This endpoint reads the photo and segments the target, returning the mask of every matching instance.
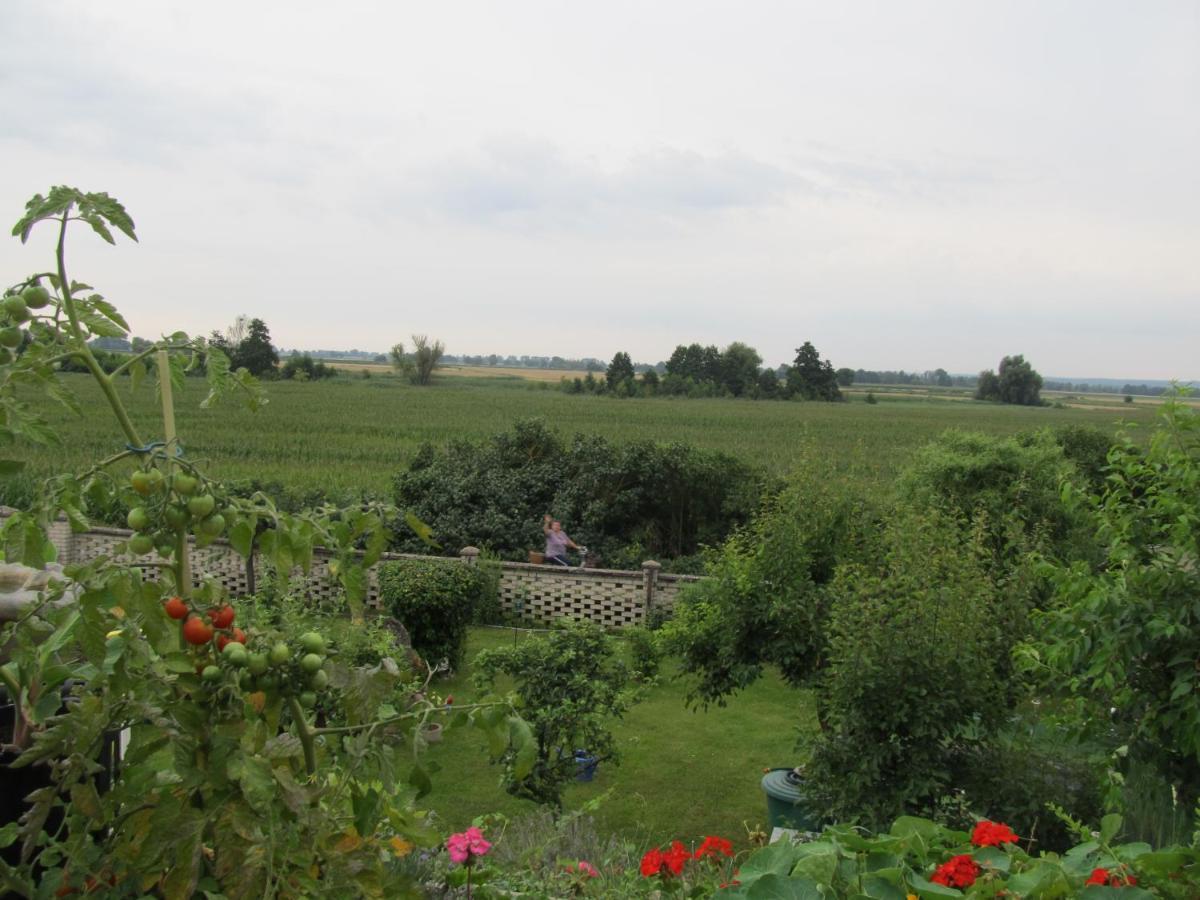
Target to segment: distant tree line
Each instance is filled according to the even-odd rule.
[[[491,354],[487,355],[446,355],[443,363],[453,365],[564,370],[593,372],[597,373],[605,371],[606,367],[602,360],[591,358],[566,358],[559,356],[523,356]]]
[[[627,352],[617,352],[600,379],[590,372],[583,378],[563,379],[561,386],[565,392],[608,394],[619,397],[741,397],[751,399],[788,399],[838,401],[843,399],[832,363],[822,360],[811,342],[804,342],[792,364],[763,369],[761,356],[755,349],[741,342],[733,342],[722,351],[713,345],[678,345],[669,360],[659,366],[635,365]]]

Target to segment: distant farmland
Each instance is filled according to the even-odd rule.
[[[1002,434],[1064,424],[1089,425],[1115,432],[1119,419],[1147,423],[1157,404],[1144,400],[1124,405],[1117,397],[1087,398],[1063,408],[1002,406],[905,389],[894,392],[872,387],[878,402],[870,405],[857,392],[842,404],[725,400],[622,399],[563,393],[548,380],[484,378],[472,371],[472,377],[442,377],[430,388],[413,387],[391,374],[367,379],[347,376],[320,382],[274,382],[267,385],[270,402],[257,415],[232,404],[207,410],[197,408],[204,389],[199,379],[189,379],[176,404],[179,432],[190,455],[209,459],[215,477],[260,479],[303,491],[388,495],[393,475],[407,464],[423,441],[441,445],[453,439],[479,439],[507,429],[519,418],[540,417],[568,438],[575,433],[596,434],[618,441],[678,441],[730,453],[781,476],[801,463],[827,477],[860,482],[870,489],[885,489],[914,448],[952,427]],[[10,447],[30,464],[25,477],[79,468],[124,447],[102,406],[99,391],[85,376],[65,376],[84,399],[85,414],[78,419],[56,405],[46,405],[49,416],[65,437],[62,447]],[[162,433],[153,390],[145,387],[132,401],[132,413],[143,435]],[[10,482],[5,494],[21,489]]]

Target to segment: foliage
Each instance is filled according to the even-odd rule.
[[[953,429],[917,451],[897,482],[899,503],[918,509],[943,509],[963,519],[986,519],[995,551],[1011,560],[1034,547],[1063,557],[1079,553],[1090,537],[1080,534],[1078,517],[1062,502],[1061,485],[1065,482],[1083,483],[1053,434],[1045,430],[1002,439]],[[1014,523],[1020,527],[1016,536],[1010,532]]]
[[[18,387],[38,387],[69,408],[78,401],[55,376],[53,362],[74,357],[88,368],[127,446],[78,475],[62,474],[46,480],[31,507],[9,516],[1,536],[6,560],[40,568],[56,555],[46,530],[62,511],[76,531],[88,529],[82,498],[130,507],[131,535],[119,560],[103,557],[67,568],[0,638],[11,655],[0,676],[13,704],[16,768],[49,766],[53,784],[31,792],[23,820],[0,829],[0,845],[20,844],[20,863],[0,865],[0,885],[24,896],[89,892],[100,886],[110,896],[192,897],[197,891],[236,897],[288,894],[372,895],[409,889],[394,861],[433,836],[414,800],[430,786],[421,765],[403,766],[399,746],[414,741],[408,730],[441,710],[412,696],[402,712],[388,703],[403,674],[389,658],[358,669],[328,659],[326,637],[236,625],[237,609],[217,582],[192,577],[192,553],[226,533],[235,551],[248,556],[260,521],[272,526],[259,539],[260,550],[278,579],[296,568],[307,574],[316,542],[331,549],[349,610],[360,615],[366,567],[376,560],[384,545],[383,511],[372,507],[284,514],[262,495],[237,499],[198,468],[175,437],[168,399],[189,365],[205,370],[212,401],[235,391],[258,403],[256,384],[245,370],[231,375],[228,358],[202,340],[177,333],[130,356],[118,372],[104,373],[87,344],[91,336],[129,333],[116,308],[66,276],[65,239],[70,222],[82,219],[111,243],[111,227],[133,237],[133,223],[118,202],[106,196],[59,187],[33,198],[13,232],[24,239],[39,221],[59,225],[55,273],[38,273],[8,291],[3,308],[29,330],[24,353],[0,361],[0,406],[8,439],[57,440]],[[167,440],[146,443],[114,387],[113,377],[127,371],[135,389],[154,361]],[[531,747],[527,729],[494,701],[459,712],[455,722],[475,721],[501,749],[509,738]],[[108,775],[98,759],[105,735],[123,730],[131,734],[121,767]],[[308,711],[332,689],[343,726],[323,725]],[[158,560],[138,566],[126,560],[153,552]]]
[[[451,560],[410,560],[386,562],[378,567],[380,602],[389,613],[401,621],[408,630],[414,648],[433,667],[444,659],[452,669],[461,663],[468,626],[494,586],[491,576],[478,567]]]
[[[631,672],[638,681],[650,681],[657,676],[661,665],[663,653],[654,632],[646,628],[630,626],[623,629],[621,634],[628,645],[631,661]]]
[[[896,819],[887,832],[872,834],[844,825],[830,826],[816,840],[800,844],[776,843],[757,851],[740,863],[737,886],[716,892],[718,898],[896,897],[1011,897],[1040,898],[1078,897],[1093,900],[1109,897],[1137,900],[1154,897],[1186,899],[1200,892],[1200,853],[1195,846],[1152,848],[1149,844],[1115,842],[1122,826],[1121,816],[1105,816],[1096,832],[1072,822],[1078,843],[1064,854],[1033,853],[1020,845],[1029,837],[1021,834],[1018,842],[996,841],[1012,834],[1002,823],[978,822],[969,832],[946,828],[927,819],[905,816]]]
[[[728,696],[756,681],[766,664],[776,664],[786,679],[796,685],[808,683],[825,663],[826,623],[830,607],[829,586],[839,563],[859,557],[872,544],[876,512],[860,498],[818,479],[798,474],[778,496],[767,500],[753,523],[733,535],[709,563],[709,580],[689,586],[676,603],[674,617],[664,628],[665,647],[681,656],[680,670],[694,680],[690,696],[693,701],[723,704]]]
[[[531,639],[514,646],[481,651],[473,662],[477,687],[488,688],[502,673],[513,679],[523,719],[530,724],[538,746],[530,777],[519,781],[506,777],[505,786],[509,793],[555,807],[561,807],[563,787],[577,775],[576,751],[581,749],[598,762],[613,766],[620,760],[616,744],[608,728],[610,721],[623,715],[632,700],[627,688],[628,671],[615,657],[613,642],[599,627],[589,623],[573,623],[544,637]]]
[[[327,365],[322,361],[314,361],[310,355],[306,353],[301,355],[293,355],[288,358],[279,371],[279,378],[286,380],[317,380],[334,377],[338,372],[335,368]]]
[[[787,372],[787,386],[790,394],[803,400],[838,401],[843,399],[838,386],[837,375],[829,359],[822,361],[818,352],[811,342],[806,341],[798,350],[794,363]]]
[[[728,456],[676,444],[666,446],[645,442],[616,446],[599,437],[576,436],[569,445],[541,422],[526,420],[482,443],[452,442],[441,452],[428,445],[396,480],[396,501],[429,523],[438,542],[451,550],[472,544],[511,559],[524,559],[529,548],[542,547],[541,518],[549,509],[575,541],[608,558],[622,545],[639,545],[649,556],[669,559],[693,553],[703,544],[719,542],[731,529],[749,518],[762,485],[756,472]]]
[[[617,352],[614,356],[606,371],[605,378],[609,391],[615,391],[619,386],[634,382],[635,372],[629,354],[624,352]]]
[[[229,357],[231,369],[244,369],[256,377],[273,377],[279,361],[278,354],[271,343],[269,331],[263,320],[256,318],[248,319],[240,315],[234,325],[224,335],[213,331],[208,343]]]
[[[990,576],[990,552],[984,536],[939,513],[895,515],[884,535],[877,560],[841,565],[831,589],[833,597],[828,625],[828,666],[818,687],[824,729],[815,750],[812,770],[832,814],[879,823],[905,810],[926,805],[955,785],[954,764],[963,747],[990,734],[1013,704],[1015,690],[1006,675],[1014,633],[1024,629],[1011,623],[1024,617],[1023,599],[1000,589]]]
[[[399,343],[393,346],[390,352],[390,356],[393,367],[415,385],[426,386],[431,383],[434,371],[439,367],[441,359],[444,354],[444,344],[440,341],[430,342],[427,335],[412,335],[413,349],[412,353],[406,353],[403,344]]]
[[[998,375],[990,370],[980,372],[975,395],[976,399],[1019,405],[1037,406],[1041,405],[1040,391],[1043,385],[1043,379],[1021,355],[1004,357],[1000,363]]]
[[[1167,401],[1145,449],[1126,439],[1111,450],[1104,494],[1094,498],[1074,489],[1068,493],[1073,504],[1084,512],[1104,549],[1104,559],[1093,563],[1083,559],[1052,569],[1057,603],[1037,618],[1037,639],[1030,643],[1027,662],[1074,701],[1078,717],[1092,731],[1111,732],[1115,742],[1129,746],[1131,758],[1148,761],[1167,777],[1190,803],[1200,794],[1200,652],[1200,566],[1200,507],[1200,414],[1176,400]]]

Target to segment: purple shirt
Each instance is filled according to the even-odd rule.
[[[566,557],[567,546],[569,539],[565,532],[560,530],[556,531],[552,529],[546,533],[545,557]]]

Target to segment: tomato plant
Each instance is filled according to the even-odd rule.
[[[387,657],[374,666],[346,666],[321,634],[236,627],[237,603],[218,582],[193,572],[192,551],[224,536],[243,557],[257,551],[278,574],[309,573],[315,545],[331,549],[350,612],[361,618],[367,568],[380,557],[391,510],[375,505],[284,514],[263,494],[237,499],[190,458],[174,429],[172,398],[187,370],[203,371],[209,390],[205,405],[236,394],[255,407],[263,399],[256,381],[203,339],[177,332],[130,356],[112,373],[103,372],[88,343],[95,338],[128,336],[129,327],[113,305],[67,274],[65,248],[70,223],[83,221],[110,244],[115,230],[135,240],[134,223],[120,203],[107,195],[57,187],[32,199],[13,231],[24,242],[41,222],[56,226],[55,266],[12,285],[0,307],[0,442],[58,440],[39,412],[34,392],[76,410],[79,403],[56,370],[67,359],[82,364],[99,386],[116,424],[113,453],[85,471],[48,478],[33,505],[10,516],[0,535],[6,560],[41,568],[55,557],[46,530],[61,513],[75,530],[87,530],[89,504],[129,506],[131,563],[105,557],[65,568],[15,622],[0,629],[0,644],[10,656],[0,667],[0,680],[14,707],[13,743],[24,750],[14,766],[46,768],[53,782],[28,794],[29,809],[19,823],[0,824],[0,847],[19,845],[20,864],[0,863],[0,887],[28,897],[105,887],[106,895],[190,898],[199,892],[230,897],[403,895],[413,890],[397,861],[416,846],[436,843],[437,836],[415,802],[430,787],[415,735],[429,718],[447,715],[412,684],[404,704],[391,704],[404,675]],[[452,726],[473,723],[487,732],[492,752],[516,760],[517,776],[531,765],[534,742],[527,726],[499,699],[456,710]],[[130,417],[117,387],[127,378],[132,391],[152,377],[163,403],[162,435],[148,441]],[[106,736],[127,733],[119,765],[102,763]],[[20,470],[20,462],[0,459],[0,476]]]

